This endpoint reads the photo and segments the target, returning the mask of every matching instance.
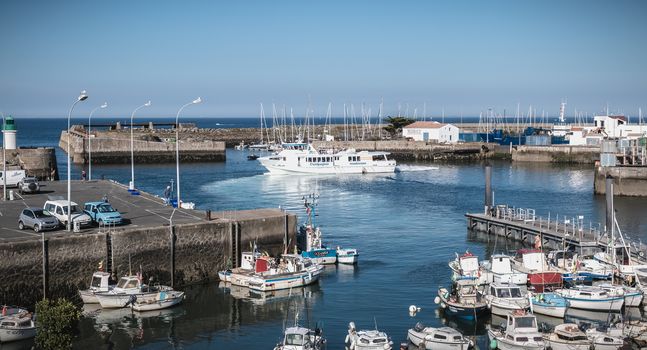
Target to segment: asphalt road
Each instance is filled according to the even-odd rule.
[[[161,199],[145,193],[138,195],[131,195],[125,186],[108,180],[99,180],[95,181],[71,181],[71,200],[82,207],[85,202],[100,201],[105,194],[109,201],[115,209],[119,211],[124,219],[125,223],[114,228],[116,230],[161,226],[169,223],[169,218],[173,212],[174,208],[165,205]],[[53,196],[59,196],[61,200],[67,198],[67,181],[54,181],[52,182],[41,182],[41,191],[37,194],[25,194],[20,197],[16,188],[7,188],[7,194],[10,190],[14,191],[14,201],[0,201],[0,242],[8,242],[42,238],[41,234],[29,229],[18,230],[18,218],[21,211],[27,207],[35,207],[42,208],[47,200]],[[173,224],[194,223],[205,220],[205,215],[202,211],[179,209],[173,215]],[[82,228],[80,233],[67,232],[64,228],[45,232],[46,236],[77,234],[86,234],[99,232],[100,227],[96,226]]]

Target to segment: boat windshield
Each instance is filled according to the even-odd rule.
[[[135,279],[123,278],[122,277],[118,283],[117,287],[124,289],[129,288],[136,288],[137,286],[137,282],[139,282]]]
[[[511,297],[515,298],[519,298],[523,296],[522,295],[521,292],[519,288],[511,288],[510,291]]]
[[[102,204],[96,207],[99,213],[109,213],[117,211],[109,204]]]
[[[516,327],[519,328],[536,328],[536,319],[533,317],[525,316],[527,317],[520,317],[516,318]]]
[[[303,335],[299,334],[287,334],[285,340],[285,345],[303,345]]]
[[[101,287],[101,285],[102,277],[98,276],[94,276],[92,277],[91,286],[94,287]]]
[[[503,298],[509,298],[510,296],[510,290],[507,288],[502,288],[504,289],[499,289],[497,290],[498,294],[497,296]]]

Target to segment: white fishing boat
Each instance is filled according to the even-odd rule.
[[[296,326],[285,329],[283,338],[281,342],[275,346],[274,350],[321,350],[325,349],[326,341],[323,337],[319,328],[313,330],[295,325]]]
[[[466,350],[474,346],[472,341],[466,338],[458,331],[452,328],[448,327],[435,328],[431,327],[425,327],[422,323],[417,323],[414,328],[409,329],[407,335],[407,340],[420,349],[435,350]]]
[[[317,282],[324,266],[313,263],[310,259],[304,258],[299,255],[293,254],[283,254],[278,265],[273,266],[266,270],[261,272],[256,272],[249,277],[248,284],[249,288],[263,292],[268,291],[305,286]]]
[[[2,316],[0,316],[0,343],[4,343],[28,339],[35,337],[36,333],[36,328],[31,313],[24,309],[3,306],[2,311]]]
[[[152,295],[162,291],[171,291],[172,288],[165,286],[150,286],[141,283],[141,276],[126,276],[121,278],[115,287],[111,290],[107,292],[97,292],[95,295],[99,302],[102,308],[122,308],[127,306],[138,298],[146,297],[148,295]]]
[[[546,346],[551,348],[554,350],[589,350],[593,344],[584,332],[579,329],[577,324],[567,323],[556,326],[552,333],[544,335]]]
[[[611,279],[613,275],[613,267],[607,264],[602,263],[595,259],[582,259],[579,263],[577,270],[580,275],[587,276],[594,280],[602,280]]]
[[[373,151],[357,151],[353,149],[343,150],[317,150],[309,143],[283,143],[281,151],[276,154],[258,158],[259,162],[272,174],[292,174],[296,173],[309,174],[354,174],[377,173],[395,173],[396,161],[386,158],[390,153]]]
[[[117,285],[112,282],[110,273],[100,271],[94,272],[91,279],[89,288],[84,290],[79,290],[79,294],[84,304],[94,304],[99,303],[98,299],[96,298],[95,293],[100,292],[107,292],[113,289]]]
[[[531,294],[530,301],[530,306],[532,314],[540,314],[558,318],[564,318],[566,311],[568,307],[568,303],[565,298],[555,293],[535,293]]]
[[[352,265],[357,263],[358,261],[359,253],[357,249],[351,248],[345,248],[337,247],[336,251],[337,257],[337,262],[340,264],[345,264]]]
[[[463,279],[453,283],[451,291],[443,287],[439,288],[438,295],[434,300],[435,303],[440,305],[445,311],[446,315],[453,316],[469,320],[475,320],[479,318],[488,311],[488,307],[478,286],[475,280]]]
[[[304,197],[303,198],[307,218],[305,223],[299,227],[297,234],[297,247],[299,252],[304,258],[308,258],[318,264],[335,264],[337,261],[337,254],[336,249],[326,247],[323,243],[322,233],[319,226],[315,225],[316,209],[318,205],[318,195],[312,194]]]
[[[529,308],[529,300],[522,292],[519,286],[512,284],[494,282],[491,284],[485,297],[486,302],[491,311],[491,313],[502,316],[507,316],[509,312],[520,311],[524,311]]]
[[[176,305],[182,302],[185,297],[185,293],[180,291],[170,290],[166,291],[162,291],[154,294],[147,294],[139,296],[133,294],[133,298],[136,298],[131,304],[132,309],[136,311],[151,311],[165,309]]]
[[[590,328],[585,331],[586,336],[592,343],[593,349],[598,350],[616,350],[621,349],[624,345],[622,330],[618,333],[613,333],[608,330],[604,329]]]
[[[622,307],[624,303],[624,296],[611,295],[605,290],[599,287],[585,286],[577,286],[570,289],[559,289],[554,292],[565,298],[569,304],[570,308],[609,312],[610,311],[619,311]]]
[[[543,292],[562,285],[562,274],[554,268],[549,267],[544,254],[541,250],[535,249],[519,249],[515,257],[512,261],[512,269],[518,272],[527,274],[529,284],[533,287],[536,292]]]
[[[532,349],[545,349],[545,342],[543,336],[538,330],[537,321],[534,315],[523,312],[516,312],[507,315],[507,321],[504,329],[496,329],[492,328],[488,329],[488,334],[490,341],[490,348],[495,348],[503,350]]]
[[[511,261],[512,257],[504,254],[496,254],[491,256],[490,261],[484,261],[480,264],[485,272],[487,283],[499,282],[500,283],[510,283],[519,285],[523,285],[527,284],[527,274],[519,272],[513,271]]]
[[[390,339],[387,334],[378,330],[356,330],[354,322],[350,322],[349,325],[348,334],[345,339],[345,343],[349,350],[391,350],[393,343]]]
[[[455,281],[463,279],[468,279],[475,280],[480,285],[487,284],[487,279],[483,268],[480,266],[478,256],[477,256],[467,251],[465,253],[460,255],[457,252],[455,259],[447,263],[452,271],[452,280]]]
[[[608,283],[598,284],[596,286],[605,290],[611,295],[620,296],[624,297],[624,307],[638,307],[642,303],[643,299],[643,292],[639,289],[626,286],[622,285],[616,285]]]
[[[241,253],[241,266],[236,268],[219,271],[218,276],[221,281],[230,283],[239,286],[247,286],[250,276],[257,271],[265,271],[271,263],[272,258],[261,253],[254,245],[252,251],[244,252]]]

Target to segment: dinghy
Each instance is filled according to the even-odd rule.
[[[452,328],[448,327],[435,328],[431,327],[425,327],[422,323],[417,323],[414,328],[408,330],[407,337],[408,341],[420,349],[435,350],[451,350],[455,349],[460,350],[467,350],[473,346],[473,342],[467,339],[458,331]]]
[[[165,309],[176,305],[180,303],[184,300],[185,294],[184,292],[170,290],[168,291],[163,291],[153,294],[149,294],[138,297],[133,295],[134,300],[131,304],[132,309],[136,311],[151,311]]]
[[[358,261],[359,254],[357,249],[349,248],[346,249],[344,248],[337,247],[336,251],[337,257],[337,262],[340,264],[345,264],[352,265],[357,263]]]

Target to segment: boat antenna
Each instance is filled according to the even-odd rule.
[[[131,260],[131,256],[130,252],[128,256],[129,270],[129,276],[132,276],[132,271]]]
[[[376,318],[374,315],[374,321],[375,329],[377,332],[378,328]]]

